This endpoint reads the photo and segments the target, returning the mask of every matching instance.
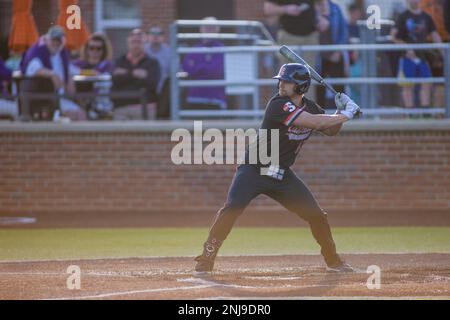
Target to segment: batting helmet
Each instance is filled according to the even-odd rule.
[[[307,92],[309,88],[311,81],[311,77],[309,69],[305,65],[298,63],[289,63],[283,65],[280,69],[278,75],[272,78],[275,79],[282,80],[295,83],[296,84],[295,91],[297,94],[303,94]]]

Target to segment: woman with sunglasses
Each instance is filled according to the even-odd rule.
[[[80,59],[74,62],[75,66],[81,69],[81,73],[85,75],[94,75],[111,74],[113,69],[112,58],[112,51],[110,42],[106,35],[99,33],[94,33],[89,39],[85,45],[82,49]]]
[[[74,65],[80,69],[80,74],[86,76],[90,76],[111,75],[113,69],[112,56],[112,49],[109,39],[103,33],[93,33],[81,51],[80,59],[75,61]],[[109,97],[100,96],[95,98],[95,102],[94,104],[90,98],[86,103],[84,103],[89,111],[89,118],[93,120],[100,118],[111,118],[112,114],[112,103]],[[112,85],[111,81],[101,80],[103,81],[77,83],[77,92],[93,92],[104,94],[109,94]]]

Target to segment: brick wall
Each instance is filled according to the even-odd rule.
[[[264,21],[264,15],[263,8],[265,0],[251,0],[247,1],[235,1],[235,18],[239,20],[255,20]]]
[[[143,27],[147,32],[148,27],[152,25],[158,25],[164,28],[166,35],[170,34],[169,33],[169,28],[171,23],[177,18],[176,9],[176,0],[157,1],[159,0],[142,0],[141,3]]]
[[[0,127],[0,212],[59,211],[124,211],[194,209],[216,210],[225,200],[226,192],[234,172],[234,166],[172,165],[170,159],[171,150],[175,143],[170,142],[170,132],[166,130],[151,129],[153,124],[130,125],[124,130],[99,130],[95,126],[69,131],[57,126],[35,130],[37,125],[18,124],[12,130],[5,126]],[[338,137],[325,137],[315,134],[305,146],[294,169],[310,187],[325,209],[448,209],[450,205],[450,131],[447,123],[447,128],[440,131],[420,130],[368,131],[364,129],[350,130],[351,126]],[[271,200],[263,197],[251,204],[254,208],[268,210],[279,207]]]

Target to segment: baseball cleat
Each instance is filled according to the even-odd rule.
[[[347,263],[343,262],[339,262],[341,263],[325,267],[328,272],[341,273],[351,273],[355,272],[355,270],[352,266]]]
[[[197,261],[197,263],[194,270],[193,275],[197,277],[206,277],[211,275],[214,265],[214,260],[206,259],[202,256],[195,257],[195,261]]]

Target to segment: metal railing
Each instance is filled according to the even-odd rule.
[[[171,25],[170,34],[170,41],[172,50],[171,63],[171,119],[178,119],[184,116],[185,111],[181,110],[180,105],[181,87],[179,77],[180,71],[180,55],[178,50],[183,48],[180,45],[180,40],[193,40],[208,39],[231,40],[239,43],[240,45],[245,44],[255,47],[261,46],[274,45],[275,41],[264,25],[258,21],[226,20],[218,20],[214,21],[208,20],[177,20]],[[215,26],[236,29],[234,33],[203,33],[181,32],[183,28],[193,28],[202,26]],[[254,111],[257,112],[259,107],[259,92],[256,87],[252,94],[253,98]],[[258,62],[257,51],[248,51],[248,53],[254,56],[251,62],[254,70],[258,70]],[[246,88],[254,84],[245,83]],[[215,48],[204,48],[205,52],[209,49],[217,49]],[[238,84],[234,86],[242,86],[242,84]],[[225,47],[229,49],[235,47]],[[229,86],[227,82],[224,86]],[[205,116],[208,111],[205,110]]]
[[[425,113],[440,114],[445,113],[446,118],[450,117],[450,44],[444,43],[440,44],[364,44],[330,45],[290,46],[300,54],[307,52],[361,51],[368,54],[362,54],[363,76],[356,78],[328,78],[327,81],[331,84],[359,84],[363,85],[361,106],[367,110],[366,114],[374,115],[391,114],[410,114]],[[259,94],[259,86],[274,86],[277,82],[272,79],[262,79],[257,77],[250,83],[245,81],[211,80],[186,80],[180,79],[176,76],[180,71],[180,63],[181,55],[191,53],[253,53],[256,60],[258,57],[257,53],[263,52],[276,54],[280,46],[238,46],[206,48],[198,47],[194,48],[177,46],[177,30],[178,26],[176,22],[172,27],[172,48],[171,91],[171,109],[172,119],[192,117],[225,117],[229,116],[254,117],[259,117],[263,114],[262,107],[259,103],[259,99],[253,99],[253,106],[245,106],[240,110],[190,110],[181,108],[180,94],[182,89],[191,87],[244,86],[253,86],[255,91]],[[444,77],[422,78],[413,78],[401,79],[397,77],[377,77],[376,62],[376,52],[383,51],[402,51],[413,50],[424,50],[437,49],[442,50],[444,57]],[[445,88],[445,109],[437,108],[422,110],[398,108],[379,108],[377,102],[376,85],[385,84],[400,84],[405,82],[415,84],[429,83],[434,84],[443,84]],[[189,26],[197,26],[202,20],[194,22],[189,21]],[[226,24],[231,25],[227,20]],[[258,65],[258,61],[254,62]]]
[[[139,103],[142,108],[142,119],[148,120],[149,116],[147,106],[148,101],[146,89],[141,89],[137,90],[133,90],[105,93],[90,92],[76,93],[71,95],[67,94],[60,94],[56,92],[41,93],[35,92],[20,92],[16,95],[11,95],[10,97],[18,102],[20,107],[20,112],[19,116],[21,121],[32,121],[32,107],[31,109],[32,100],[49,100],[57,106],[60,99],[64,98],[72,100],[76,102],[82,100],[88,100],[93,102],[100,97],[105,97],[113,99],[117,98],[118,99],[139,98]]]

